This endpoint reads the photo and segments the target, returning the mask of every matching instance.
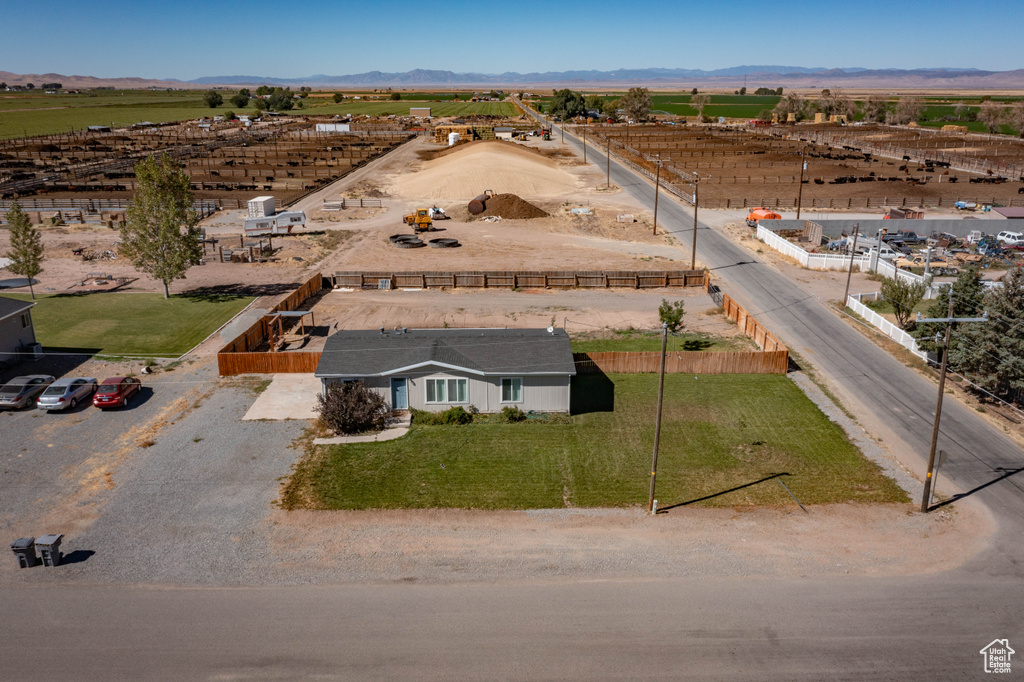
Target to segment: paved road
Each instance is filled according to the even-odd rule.
[[[571,679],[902,680],[970,679],[983,676],[980,649],[999,636],[1020,650],[1020,619],[1007,608],[992,617],[976,617],[1000,603],[1023,601],[1020,580],[992,581],[981,587],[972,582],[926,579],[773,582],[756,580],[561,583],[557,584],[433,586],[404,584],[291,588],[182,590],[149,588],[57,587],[46,590],[7,589],[0,610],[5,623],[0,667],[10,679],[201,679],[224,680],[260,679],[565,680]]]

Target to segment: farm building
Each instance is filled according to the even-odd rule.
[[[473,406],[481,412],[498,412],[507,405],[540,412],[569,412],[571,379],[576,372],[569,339],[564,330],[528,329],[467,329],[381,330],[343,330],[328,338],[315,373],[325,391],[330,383],[358,380],[383,396],[396,409],[444,410],[457,405]]]
[[[36,342],[32,317],[30,310],[36,303],[18,300],[0,296],[0,365],[9,363],[14,364],[20,359],[19,355],[27,352]]]
[[[331,132],[335,133],[350,132],[350,123],[317,123],[315,128],[317,132]]]
[[[494,127],[493,130],[494,134],[497,139],[512,140],[515,133],[515,128],[511,127]]]

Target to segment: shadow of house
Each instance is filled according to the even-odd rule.
[[[615,389],[614,382],[603,372],[597,371],[584,374],[578,374],[573,380],[573,388],[571,398],[571,413],[575,415],[600,412],[613,412],[615,402],[614,393]]]

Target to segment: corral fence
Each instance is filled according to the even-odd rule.
[[[42,213],[52,214],[65,222],[103,222],[103,214],[122,213],[131,206],[132,201],[127,199],[77,199],[25,198],[17,200],[0,200],[0,220],[6,221],[6,213],[10,210],[11,204],[16,201],[32,222],[39,224],[43,222]],[[201,220],[220,209],[218,200],[195,200],[193,206]]]
[[[680,270],[676,271],[480,271],[450,272],[337,272],[329,278],[334,288],[371,289],[381,289],[385,290],[409,288],[421,289],[432,288],[555,288],[673,288],[705,286],[705,274],[703,270]]]
[[[325,278],[318,273],[271,308],[267,316],[262,317],[244,332],[222,348],[218,353],[218,368],[220,376],[228,376],[251,373],[310,373],[314,371],[322,354],[318,351],[263,352],[257,350],[266,344],[270,336],[270,317],[273,313],[299,310],[304,302],[321,291],[325,286]]]
[[[381,199],[375,198],[356,198],[352,199],[342,198],[338,200],[323,200],[322,211],[334,211],[357,207],[362,208],[379,208],[383,206]]]

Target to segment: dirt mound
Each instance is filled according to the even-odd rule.
[[[489,189],[499,193],[510,193],[531,198],[563,196],[577,189],[576,177],[559,167],[557,163],[512,143],[491,141],[484,141],[457,147],[453,152],[431,161],[425,162],[419,171],[401,175],[394,180],[391,194],[421,201],[452,201],[465,202]]]
[[[536,206],[524,200],[515,194],[506,193],[495,195],[487,200],[485,209],[479,216],[499,216],[505,219],[530,219],[550,216],[549,214]]]

